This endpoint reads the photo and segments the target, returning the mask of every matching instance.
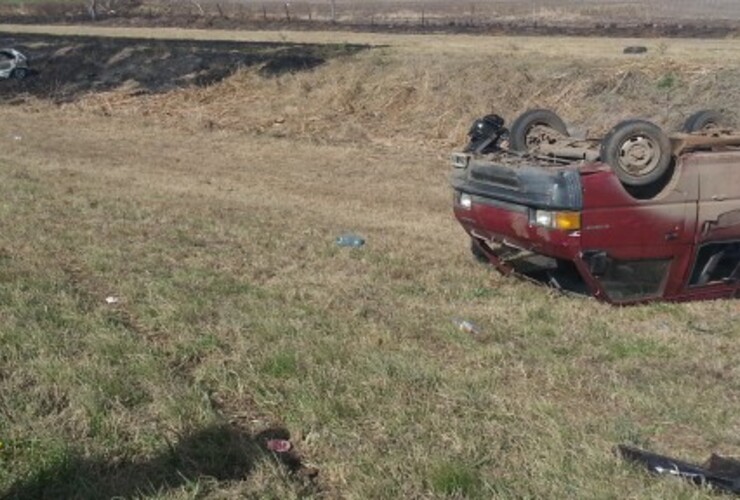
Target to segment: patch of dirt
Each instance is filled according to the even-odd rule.
[[[361,45],[323,45],[253,42],[236,42],[129,39],[98,37],[27,35],[0,33],[0,46],[16,48],[28,56],[31,62],[32,74],[23,81],[8,80],[0,81],[0,100],[12,101],[22,95],[30,95],[60,102],[71,101],[89,92],[106,91],[123,87],[131,92],[146,93],[160,93],[187,86],[206,86],[219,82],[241,68],[259,67],[262,76],[275,76],[288,72],[310,70],[337,56],[352,54],[369,47]]]

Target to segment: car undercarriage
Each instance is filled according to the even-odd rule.
[[[694,300],[737,296],[740,276],[740,133],[724,123],[721,114],[704,110],[689,117],[681,131],[667,134],[655,124],[644,120],[630,120],[619,124],[602,138],[572,138],[564,122],[550,110],[530,110],[519,117],[507,129],[502,118],[492,114],[476,121],[470,129],[468,146],[451,156],[455,216],[469,235],[475,257],[491,263],[504,274],[514,274],[564,290],[585,293],[612,303],[630,303],[657,300]]]

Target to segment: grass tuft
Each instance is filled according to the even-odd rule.
[[[430,478],[432,489],[437,493],[449,496],[471,498],[479,495],[481,486],[481,481],[478,472],[473,468],[463,462],[457,461],[450,461],[438,465],[431,473]]]

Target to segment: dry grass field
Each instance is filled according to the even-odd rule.
[[[699,107],[725,107],[734,115],[740,96],[740,43],[732,40],[702,41],[644,40],[650,51],[643,59],[620,54],[632,40],[549,39],[271,32],[93,31],[86,28],[26,27],[25,31],[316,43],[371,43],[379,47],[331,59],[311,70],[268,77],[249,67],[211,85],[151,94],[138,92],[135,79],[119,90],[85,94],[67,103],[16,93],[0,96],[0,498],[17,498],[717,498],[711,491],[680,482],[651,477],[614,457],[613,446],[628,442],[699,462],[712,453],[740,456],[740,302],[729,301],[616,308],[502,277],[471,259],[465,235],[452,218],[445,156],[463,141],[467,125],[476,116],[497,110],[510,118],[530,105],[555,107],[577,129],[599,131],[625,116],[643,115],[672,128]],[[265,431],[288,432],[304,467],[283,465],[261,446]],[[344,231],[356,231],[368,240],[361,249],[338,249],[333,240]],[[455,329],[454,317],[475,321],[481,333],[473,335]]]
[[[647,3],[636,0],[480,0],[453,2],[444,0],[336,0],[336,20],[348,22],[395,22],[418,23],[423,15],[427,23],[444,23],[452,21],[460,23],[484,23],[493,21],[554,23],[615,22],[627,23],[661,21],[698,21],[740,19],[740,6],[734,0],[655,0]],[[331,18],[330,1],[310,0],[290,2],[294,15],[305,19],[312,10],[312,19]],[[279,0],[268,0],[257,5],[247,7],[255,17],[260,17],[262,5],[268,6],[271,17],[283,17],[285,1]],[[240,2],[232,0],[220,3],[231,7],[232,12],[240,12]],[[200,4],[213,9],[216,0],[205,0]],[[152,4],[158,0],[150,0]]]
[[[523,27],[544,26],[599,30],[606,26],[650,26],[655,23],[675,25],[674,36],[687,31],[688,26],[730,26],[735,34],[740,14],[740,4],[734,0],[657,0],[649,2],[634,0],[476,0],[452,2],[445,0],[300,0],[288,2],[281,0],[264,0],[257,2],[238,0],[95,0],[96,12],[95,23],[158,26],[158,25],[256,28],[283,23],[308,29],[336,25],[374,30],[391,27],[396,30],[445,30],[449,31],[494,28],[512,32]],[[41,22],[62,23],[92,21],[88,10],[91,0],[3,0],[0,4],[0,14],[22,22]]]

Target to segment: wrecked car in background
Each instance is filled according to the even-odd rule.
[[[11,48],[0,49],[0,79],[12,79],[23,80],[29,75],[29,69],[28,58],[20,52]]]
[[[591,295],[608,302],[621,304],[661,300],[680,301],[740,297],[740,133],[725,126],[721,114],[711,111],[697,112],[687,120],[681,132],[668,134],[651,122],[634,119],[617,124],[604,138],[578,139],[570,137],[565,123],[552,110],[528,110],[507,128],[502,118],[492,114],[476,121],[469,132],[470,142],[462,152],[451,154],[455,216],[471,238],[471,249],[477,258],[490,262],[505,275],[513,272],[562,289]]]

